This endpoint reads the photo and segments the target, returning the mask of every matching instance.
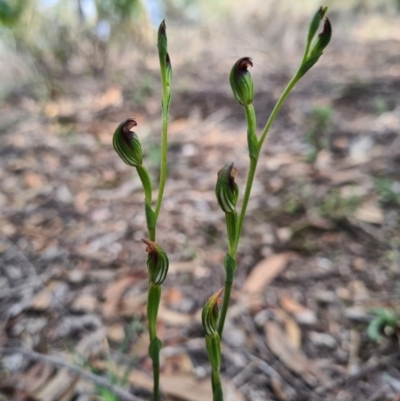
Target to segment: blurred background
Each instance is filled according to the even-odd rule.
[[[223,375],[227,400],[285,400],[400,401],[400,94],[400,2],[396,0],[269,1],[249,0],[0,0],[0,400],[115,401],[119,399],[98,383],[79,378],[78,370],[95,373],[147,401],[152,385],[145,317],[147,285],[146,254],[141,239],[146,236],[142,189],[135,172],[121,161],[112,148],[112,135],[119,122],[135,116],[147,167],[157,188],[160,150],[160,83],[156,42],[158,25],[165,17],[173,72],[168,155],[168,178],[159,221],[158,240],[170,257],[170,271],[164,286],[158,331],[163,340],[162,379],[163,400],[210,401],[211,391],[200,314],[205,299],[222,286],[226,244],[224,220],[213,194],[217,173],[228,161],[234,161],[242,195],[248,164],[245,120],[242,108],[234,101],[227,77],[234,62],[243,56],[252,57],[258,132],[262,130],[275,103],[301,59],[309,20],[318,7],[326,4],[333,27],[333,39],[316,66],[300,81],[283,106],[264,145],[239,249],[238,268],[223,340]],[[61,358],[65,365],[47,361],[49,356]]]

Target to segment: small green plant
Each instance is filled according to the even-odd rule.
[[[353,213],[361,203],[361,197],[355,195],[348,197],[343,197],[338,189],[332,189],[317,206],[317,209],[320,214],[334,220],[340,220],[347,217]]]
[[[380,201],[384,204],[389,205],[396,205],[400,203],[400,184],[396,189],[396,183],[388,178],[384,177],[376,177],[374,181],[375,188],[378,193],[380,197]]]
[[[332,109],[329,107],[315,107],[312,111],[309,121],[309,128],[305,135],[305,141],[308,147],[305,156],[305,160],[307,163],[314,164],[319,153],[322,149],[327,148],[328,142],[327,134],[331,123]]]
[[[377,310],[373,311],[374,317],[369,324],[367,328],[367,334],[370,339],[376,342],[378,342],[383,333],[391,335],[395,330],[400,328],[399,320],[394,311],[382,308]]]
[[[211,368],[211,382],[213,394],[213,401],[223,401],[223,392],[220,377],[220,368],[221,354],[220,343],[227,313],[234,276],[237,268],[236,255],[257,166],[261,153],[261,149],[273,122],[286,98],[297,83],[317,62],[331,39],[332,31],[330,21],[325,16],[328,7],[321,7],[315,14],[310,23],[303,56],[298,68],[279,98],[260,136],[256,132],[256,116],[253,104],[254,84],[248,68],[254,65],[249,57],[240,58],[233,66],[230,73],[229,80],[234,97],[243,108],[247,126],[247,136],[249,165],[244,193],[239,212],[236,207],[239,196],[239,188],[235,181],[236,171],[233,162],[228,162],[218,173],[215,192],[219,206],[225,215],[228,249],[223,262],[225,270],[224,287],[209,298],[205,304],[202,314],[202,323],[205,334],[205,344]],[[154,383],[152,401],[159,401],[159,355],[162,341],[157,337],[156,323],[161,293],[161,285],[166,277],[168,269],[168,257],[162,248],[155,242],[156,234],[156,225],[160,210],[166,176],[167,136],[168,113],[170,101],[171,64],[167,51],[167,40],[165,22],[161,23],[158,33],[158,46],[162,85],[162,120],[160,178],[157,202],[153,205],[150,178],[143,164],[141,146],[137,135],[130,130],[137,125],[132,117],[121,123],[115,132],[113,139],[114,148],[125,163],[135,168],[142,182],[145,198],[145,212],[149,238],[143,240],[147,246],[148,257],[147,262],[149,278],[147,313],[150,340],[149,355],[152,360]],[[317,35],[321,22],[323,22],[322,32]],[[217,307],[223,293],[221,309]]]

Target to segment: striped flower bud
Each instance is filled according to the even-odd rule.
[[[162,284],[166,277],[168,272],[169,265],[169,261],[167,255],[162,248],[157,245],[156,243],[146,239],[141,240],[147,245],[146,250],[148,254],[147,263],[149,275],[150,282],[156,285]]]
[[[202,311],[202,323],[204,332],[206,336],[211,336],[217,333],[217,322],[219,313],[218,306],[222,292],[223,292],[223,288],[222,288],[207,299]]]
[[[251,104],[253,100],[253,82],[250,74],[248,68],[254,65],[249,57],[245,57],[238,60],[234,65],[230,73],[230,84],[234,95],[236,100],[243,106],[247,106]]]
[[[129,118],[118,126],[113,136],[113,146],[115,150],[123,161],[127,164],[134,167],[139,167],[142,163],[142,152],[141,145],[137,136],[133,131],[129,131],[134,127],[138,125],[133,118]]]
[[[234,180],[237,170],[233,167],[234,163],[230,162],[225,165],[218,173],[218,176],[215,191],[218,202],[222,210],[226,213],[231,213],[235,211],[236,204],[238,197],[239,189],[238,191],[238,186]]]

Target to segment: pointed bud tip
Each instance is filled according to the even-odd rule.
[[[144,238],[142,238],[143,243],[145,243],[147,245],[146,250],[147,253],[150,253],[155,251],[156,247],[157,246],[155,242],[149,240]]]
[[[321,20],[323,19],[328,9],[328,7],[324,7],[322,5],[319,9],[318,13],[319,13]]]
[[[128,119],[124,121],[121,125],[122,130],[125,134],[131,131],[132,128],[137,126],[138,125],[135,119],[133,118],[128,118]]]
[[[142,241],[147,245],[146,250],[148,254],[147,263],[150,281],[154,284],[162,284],[166,277],[168,272],[169,264],[168,256],[166,254],[163,249],[154,242],[150,240],[142,238]]]
[[[166,27],[165,18],[161,23],[159,27],[158,34],[158,36],[166,36]]]
[[[209,304],[215,307],[216,306],[221,303],[221,296],[224,290],[223,286],[221,289],[220,289],[215,293],[209,297],[207,298],[207,302],[211,303]]]
[[[235,68],[237,72],[247,72],[249,67],[253,67],[253,63],[251,58],[247,57],[242,57],[244,58],[240,58],[235,64]]]
[[[318,35],[321,36],[330,36],[332,33],[332,27],[329,19],[326,17],[324,21],[324,24],[322,32]]]

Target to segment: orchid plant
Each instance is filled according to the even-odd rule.
[[[250,57],[240,58],[232,67],[229,78],[234,97],[243,108],[247,126],[247,136],[249,163],[245,188],[240,210],[236,208],[239,195],[239,188],[235,181],[236,171],[232,162],[227,163],[218,173],[215,191],[218,204],[225,215],[228,249],[224,259],[225,279],[224,286],[206,301],[202,314],[202,323],[205,334],[206,349],[211,367],[211,378],[213,401],[223,401],[223,393],[220,376],[221,349],[220,344],[230,299],[234,276],[237,268],[236,258],[241,232],[262,147],[272,124],[284,101],[296,84],[318,61],[331,39],[332,31],[330,21],[326,17],[327,7],[321,7],[315,14],[310,22],[303,56],[298,68],[280,96],[260,136],[256,132],[256,115],[253,105],[254,84],[248,68],[254,66]],[[143,162],[141,145],[137,135],[131,129],[137,125],[134,119],[130,118],[120,124],[114,133],[113,140],[114,149],[125,163],[135,168],[142,183],[145,198],[144,203],[148,234],[148,238],[143,239],[148,254],[147,263],[149,278],[147,309],[148,328],[150,340],[148,352],[152,362],[154,383],[152,401],[159,401],[160,352],[162,344],[157,335],[156,324],[161,295],[161,286],[167,275],[169,262],[167,255],[156,241],[156,228],[162,201],[166,178],[167,152],[167,138],[172,68],[167,49],[166,25],[163,20],[158,31],[158,48],[162,87],[162,118],[160,176],[157,200],[153,203],[151,181]],[[317,35],[321,22],[323,26],[322,32]],[[220,311],[218,304],[223,293]]]

